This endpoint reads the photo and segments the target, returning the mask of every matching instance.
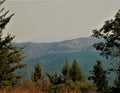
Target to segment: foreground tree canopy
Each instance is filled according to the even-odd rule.
[[[101,29],[97,30],[98,29],[93,30],[93,36],[97,38],[102,39],[102,42],[101,42],[94,44],[94,46],[97,50],[101,51],[101,55],[105,56],[107,59],[109,56],[116,57],[120,57],[120,10],[118,10],[118,12],[116,14],[114,19],[108,20],[107,20],[103,26],[102,25]]]
[[[18,75],[14,73],[16,69],[17,71],[18,67],[20,69],[25,66],[24,64],[20,63],[23,58],[22,48],[14,45],[13,44],[12,42],[15,37],[10,34],[9,34],[6,36],[3,35],[3,30],[14,14],[12,14],[9,16],[6,15],[10,12],[9,11],[5,12],[3,12],[4,8],[3,7],[0,11],[0,15],[1,13],[0,18],[0,87],[11,86],[11,85],[15,85],[15,84],[20,77],[20,74],[18,74]],[[1,1],[0,2],[0,7],[4,2],[5,0]]]
[[[106,57],[107,58],[113,58],[111,59],[115,58],[120,59],[120,11],[119,9],[114,18],[115,19],[107,20],[105,23],[101,28],[102,29],[96,30],[98,29],[93,30],[93,36],[99,39],[101,39],[101,42],[94,44],[94,46],[96,49],[97,50],[101,52],[100,54]],[[114,86],[112,90],[112,93],[116,93],[120,92],[120,61],[118,61],[118,64],[114,67],[111,69],[109,70],[111,71],[115,71],[113,72],[117,73],[117,78],[114,83]]]

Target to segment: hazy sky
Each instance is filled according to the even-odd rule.
[[[2,6],[9,10],[10,8],[10,13],[15,13],[15,15],[5,29],[7,33],[11,33],[14,35],[16,35],[15,41],[20,42],[52,42],[59,41],[76,38],[82,37],[86,37],[91,35],[93,29],[98,28],[103,25],[105,20],[113,18],[115,14],[120,8],[120,0],[7,0]]]

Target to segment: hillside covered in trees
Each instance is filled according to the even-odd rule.
[[[50,64],[49,62],[48,68],[51,64],[54,66],[56,65],[55,71],[50,70],[52,71],[49,72],[50,68],[45,73],[42,67],[43,67],[43,63],[38,62],[34,63],[33,62],[29,62],[28,58],[24,59],[25,58],[24,53],[30,55],[31,51],[29,49],[25,51],[24,47],[26,47],[27,46],[22,46],[13,42],[15,36],[10,35],[12,34],[3,35],[3,32],[6,26],[14,15],[14,13],[9,15],[9,11],[4,11],[4,8],[1,8],[0,11],[0,93],[119,93],[120,91],[120,64],[119,60],[120,54],[120,9],[115,15],[114,19],[108,20],[105,23],[98,31],[97,29],[93,30],[93,37],[95,37],[99,39],[96,43],[93,39],[91,40],[87,38],[86,42],[85,42],[81,40],[80,41],[76,40],[61,42],[60,44],[56,43],[52,43],[51,45],[45,44],[41,45],[44,47],[42,47],[44,51],[40,51],[41,53],[42,54],[37,54],[37,58],[41,61],[45,62],[45,60],[52,60]],[[86,60],[91,61],[95,60],[93,66],[90,68],[88,76],[85,79],[85,75],[83,74],[84,70],[88,70],[88,63],[85,63],[82,69],[81,68],[81,63],[78,62],[81,60],[77,60],[75,59],[79,57],[86,57],[80,62],[84,62]],[[107,67],[104,66],[104,63],[102,58],[98,57],[99,59],[92,57],[94,52],[96,56],[96,57],[101,55],[102,56],[106,59],[110,59],[110,61],[111,65]],[[112,72],[117,77],[114,77],[113,84],[110,84],[109,81],[110,77]],[[34,62],[36,53],[35,55],[30,56]],[[30,75],[26,72],[22,73],[23,69],[30,72]],[[6,0],[1,0],[3,1],[0,1],[0,7],[5,1]],[[34,51],[42,48],[38,46],[37,45],[37,49],[31,50]],[[94,49],[88,46],[92,44],[93,44],[94,48]],[[29,78],[23,78],[27,73]],[[30,63],[31,65],[32,63],[33,69],[29,68]],[[61,56],[64,56],[64,59],[61,60]],[[95,48],[99,52],[95,53]],[[83,53],[89,56],[84,56],[82,55]],[[60,71],[57,71],[58,67],[60,67]],[[60,61],[65,63],[61,65]],[[53,58],[53,57],[57,58],[56,60],[51,58]],[[54,63],[59,60],[59,63]],[[70,58],[74,56],[74,59]],[[31,44],[29,43],[27,47]],[[32,45],[31,47],[29,47],[31,49]]]

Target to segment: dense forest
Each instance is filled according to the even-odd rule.
[[[31,75],[29,77],[32,79],[22,79],[23,76],[22,73],[18,72],[18,68],[20,72],[20,70],[26,67],[26,64],[23,64],[22,61],[24,58],[23,51],[22,51],[24,47],[20,47],[16,45],[13,44],[13,39],[14,41],[15,36],[10,35],[12,34],[3,35],[3,30],[4,30],[6,26],[14,15],[14,13],[8,16],[9,11],[4,12],[4,8],[1,8],[0,13],[1,13],[0,18],[0,93],[119,93],[120,91],[120,64],[119,60],[120,54],[120,10],[118,11],[113,19],[105,21],[105,23],[98,31],[97,29],[93,30],[93,34],[92,36],[103,40],[93,45],[96,50],[100,52],[100,56],[104,56],[107,59],[111,59],[111,61],[115,60],[116,59],[118,61],[117,64],[112,64],[111,63],[112,67],[106,70],[103,66],[102,60],[97,60],[96,58],[96,64],[94,64],[93,69],[90,70],[88,79],[86,80],[78,63],[76,59],[73,60],[72,64],[71,64],[66,60],[64,65],[61,70],[61,73],[46,73],[46,76],[44,76],[43,71],[40,64],[38,63],[35,65]],[[114,78],[113,85],[109,84],[109,79],[108,77],[110,73],[114,73],[116,76],[116,78]],[[4,0],[0,2],[0,6],[6,1]]]

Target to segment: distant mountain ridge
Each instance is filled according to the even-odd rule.
[[[24,46],[24,49],[23,50],[26,57],[26,59],[33,58],[41,57],[45,56],[49,54],[62,53],[76,52],[81,51],[93,45],[93,43],[97,42],[97,39],[96,39],[92,37],[89,37],[85,38],[81,38],[69,40],[59,42],[47,43],[32,43],[34,42],[21,43],[17,44],[20,46]]]
[[[82,69],[85,76],[86,77],[88,77],[89,73],[89,72],[93,67],[93,66],[96,62],[96,60],[101,59],[99,60],[105,61],[105,59],[100,57],[98,52],[93,48],[93,44],[96,42],[98,42],[98,40],[92,37],[87,37],[89,38],[81,38],[69,40],[59,42],[47,43],[34,43],[30,42],[24,43],[17,43],[18,46],[24,46],[25,48],[24,47],[23,51],[26,57],[23,61],[23,63],[27,64],[27,67],[23,69],[23,73],[28,77],[26,78],[31,78],[28,76],[31,76],[31,72],[33,71],[33,68],[37,61],[38,62],[39,62],[43,70],[44,74],[47,72],[52,73],[56,72],[59,73],[60,73],[63,66],[66,60],[68,61],[70,65],[71,65],[74,59],[76,59],[81,69]],[[103,62],[106,69],[107,68],[109,67],[109,64],[106,62]]]

